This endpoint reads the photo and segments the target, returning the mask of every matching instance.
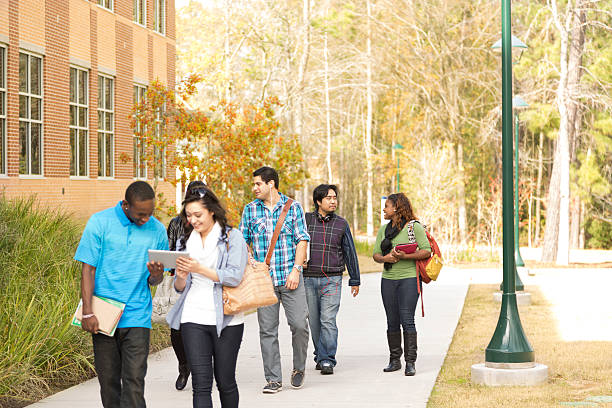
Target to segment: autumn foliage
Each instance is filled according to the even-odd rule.
[[[253,199],[251,188],[253,171],[266,164],[276,169],[281,177],[281,191],[286,192],[298,189],[305,176],[301,148],[296,136],[284,137],[279,135],[279,122],[275,116],[275,109],[281,105],[276,97],[271,97],[256,105],[242,105],[222,101],[206,110],[189,108],[188,102],[197,92],[197,87],[202,79],[195,75],[189,77],[178,86],[176,92],[166,89],[160,82],[154,81],[148,89],[145,100],[134,105],[133,128],[145,145],[142,161],[149,163],[153,169],[155,188],[160,178],[182,186],[193,180],[204,180],[225,203],[230,221],[237,223],[244,205]],[[157,170],[164,159],[168,169],[177,169],[177,176]],[[159,152],[164,152],[162,157]]]

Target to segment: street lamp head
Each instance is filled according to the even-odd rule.
[[[512,100],[512,104],[513,108],[525,108],[529,106],[529,105],[524,99],[517,95],[515,96],[514,96]]]
[[[512,34],[511,39],[511,44],[513,48],[526,49],[529,47],[522,41],[518,38]],[[493,44],[491,48],[497,51],[501,51],[502,45],[502,40],[501,38]]]
[[[402,149],[405,147],[399,143],[395,143],[392,147],[392,149]]]

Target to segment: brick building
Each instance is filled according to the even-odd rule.
[[[122,198],[126,187],[137,178],[143,178],[152,173],[138,167],[136,145],[129,119],[134,100],[142,96],[148,84],[156,78],[170,87],[175,87],[175,0],[0,0],[0,192],[10,197],[35,193],[42,204],[54,206],[62,206],[82,218],[112,205]],[[167,197],[175,197],[175,189],[165,181],[160,188]],[[128,162],[119,159],[127,154],[132,159]]]

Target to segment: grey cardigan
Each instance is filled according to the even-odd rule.
[[[214,302],[216,310],[216,322],[217,334],[220,337],[222,331],[229,323],[233,317],[232,315],[223,315],[222,286],[236,287],[241,282],[248,259],[247,245],[240,230],[228,228],[228,241],[222,238],[217,242],[218,260],[216,271],[219,278],[219,282],[215,282],[213,289]],[[167,315],[166,320],[172,329],[179,330],[184,303],[192,282],[190,273],[186,280],[186,285],[179,298]]]

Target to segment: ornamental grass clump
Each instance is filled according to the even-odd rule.
[[[92,375],[91,341],[87,334],[69,325],[80,296],[80,264],[72,259],[83,228],[67,214],[58,210],[38,207],[34,198],[7,199],[0,194],[0,403],[15,405],[40,398],[52,389],[72,384]]]

